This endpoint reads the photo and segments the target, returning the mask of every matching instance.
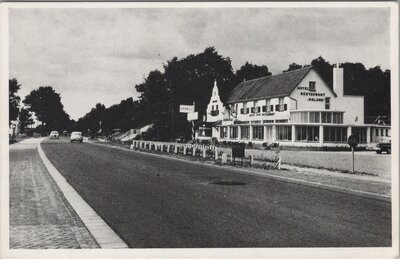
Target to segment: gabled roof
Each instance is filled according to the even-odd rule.
[[[275,98],[287,96],[292,92],[303,79],[313,68],[311,66],[275,75],[264,77],[242,82],[230,92],[227,98],[226,103],[231,103],[243,101],[247,101],[270,98]]]

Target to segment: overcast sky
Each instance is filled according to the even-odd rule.
[[[74,119],[80,118],[99,102],[109,106],[129,97],[138,98],[134,86],[142,81],[151,70],[162,69],[162,64],[175,56],[182,58],[189,54],[202,52],[206,47],[214,46],[221,55],[231,58],[234,71],[247,61],[260,65],[267,65],[272,73],[276,74],[287,68],[290,63],[309,64],[312,60],[320,55],[330,62],[362,62],[367,68],[379,65],[384,69],[390,69],[390,47],[389,8],[369,8],[355,9],[333,8],[317,9],[313,8],[303,9],[242,8],[240,9],[11,9],[9,14],[10,28],[10,78],[16,78],[22,86],[19,94],[22,98],[32,90],[40,86],[51,85],[61,96],[66,112]]]

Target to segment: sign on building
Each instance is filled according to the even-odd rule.
[[[180,111],[178,112],[183,113],[193,113],[194,111],[194,106],[192,105],[180,105]]]
[[[191,112],[187,114],[187,120],[189,121],[193,121],[198,119],[198,112]]]

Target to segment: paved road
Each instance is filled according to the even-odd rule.
[[[10,146],[10,224],[10,248],[14,249],[21,248],[39,248],[43,249],[54,248],[98,248],[98,245],[62,194],[43,164],[37,150],[37,145],[40,139],[27,139]]]
[[[47,140],[42,145],[44,151],[55,166],[78,192],[117,233],[132,247],[173,247],[312,247],[391,246],[391,203],[268,179],[261,177],[231,172],[225,169],[217,169],[159,157],[86,143],[71,143],[61,140]],[[212,184],[221,181],[235,182],[243,185],[224,185]]]

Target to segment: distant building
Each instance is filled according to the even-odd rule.
[[[205,126],[199,129],[199,139],[209,139],[213,137],[221,141],[262,143],[267,142],[278,142],[282,145],[295,146],[332,146],[345,144],[349,135],[353,134],[357,136],[361,145],[365,145],[374,142],[390,141],[391,132],[390,125],[364,124],[364,96],[344,95],[343,68],[336,66],[333,70],[333,90],[329,88],[327,84],[312,66],[276,75],[264,77],[242,82],[230,92],[225,103],[221,103],[216,82],[208,105]]]

